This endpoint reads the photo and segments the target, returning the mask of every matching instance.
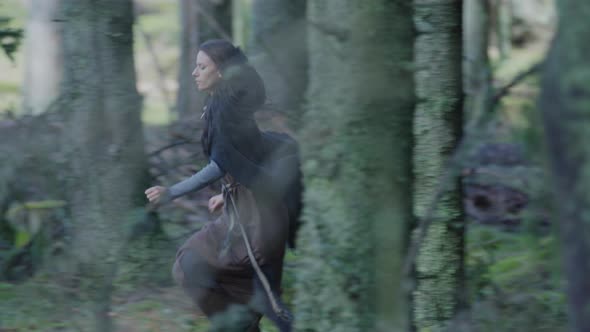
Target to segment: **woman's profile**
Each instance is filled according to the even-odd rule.
[[[203,151],[210,160],[205,167],[191,177],[170,187],[155,186],[144,191],[151,203],[161,204],[190,192],[198,190],[219,179],[223,182],[222,193],[210,198],[208,205],[210,212],[222,209],[222,215],[191,236],[178,250],[172,275],[208,318],[224,313],[233,305],[244,305],[247,309],[246,318],[236,330],[259,331],[258,323],[262,315],[267,315],[283,332],[291,329],[290,315],[279,299],[284,253],[288,242],[292,244],[295,225],[300,207],[301,192],[297,144],[286,134],[259,131],[253,115],[265,101],[266,97],[263,81],[241,50],[225,40],[210,40],[200,45],[193,73],[198,89],[207,93],[203,116],[205,124],[201,139]]]

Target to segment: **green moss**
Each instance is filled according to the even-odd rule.
[[[511,330],[534,331],[565,331],[566,320],[565,316],[567,311],[565,306],[562,279],[559,272],[562,262],[556,246],[557,239],[553,236],[545,236],[541,237],[524,233],[508,233],[481,225],[472,225],[467,236],[467,258],[466,265],[468,269],[470,302],[473,308],[473,319],[472,328],[482,331],[506,331]]]
[[[310,83],[308,91],[308,108],[303,121],[302,134],[305,184],[304,223],[299,237],[300,255],[296,286],[295,309],[297,331],[368,331],[385,326],[403,329],[407,315],[403,292],[399,287],[402,280],[400,273],[407,228],[411,220],[410,169],[410,147],[413,86],[411,76],[401,64],[411,62],[412,24],[407,6],[381,1],[376,4],[355,2],[334,3],[319,1],[308,2],[308,19],[318,26],[309,32],[310,62]]]
[[[463,285],[462,265],[463,261],[463,217],[462,204],[458,182],[446,183],[441,187],[440,181],[445,178],[447,165],[461,134],[462,116],[461,38],[458,27],[461,23],[461,6],[457,3],[443,3],[442,1],[416,5],[415,18],[419,32],[416,41],[416,92],[418,99],[414,121],[414,180],[413,184],[414,198],[414,214],[420,220],[424,219],[431,208],[432,200],[442,189],[442,197],[435,208],[431,224],[421,244],[416,261],[416,284],[413,296],[414,304],[414,323],[419,331],[440,331],[457,312],[461,300],[459,290]],[[440,57],[441,52],[447,56]]]

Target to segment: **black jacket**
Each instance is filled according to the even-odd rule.
[[[223,171],[229,173],[237,181],[252,190],[255,195],[264,195],[266,201],[270,198],[278,198],[287,206],[289,213],[289,245],[294,248],[295,232],[299,225],[302,189],[298,143],[287,134],[274,132],[260,132],[253,115],[264,103],[266,96],[263,82],[257,71],[245,62],[225,68],[222,73],[223,79],[208,99],[206,105],[206,126],[201,140],[205,154],[215,161]]]

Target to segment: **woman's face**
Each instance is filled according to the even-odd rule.
[[[196,66],[192,74],[195,79],[199,91],[210,91],[221,79],[221,75],[218,70],[216,65],[206,53],[200,50],[197,55],[196,62]]]

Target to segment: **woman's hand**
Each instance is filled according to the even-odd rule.
[[[209,199],[208,206],[210,212],[212,213],[216,211],[221,208],[224,204],[223,194],[219,194],[215,196],[214,196]]]
[[[150,202],[156,204],[161,203],[166,201],[166,195],[168,195],[168,190],[166,187],[160,186],[149,187],[145,192],[145,193],[147,197]]]

